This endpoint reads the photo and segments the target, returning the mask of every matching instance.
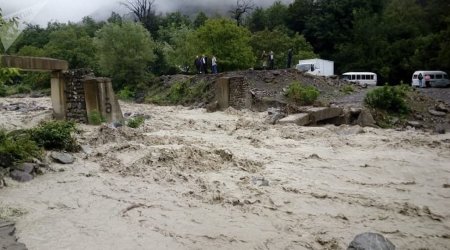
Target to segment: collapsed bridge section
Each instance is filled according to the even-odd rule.
[[[69,66],[67,61],[50,58],[14,56],[5,55],[1,56],[0,63],[1,67],[17,68],[24,71],[47,72],[51,72],[51,97],[54,114],[55,119],[63,120],[64,119],[73,120],[83,123],[89,123],[89,114],[93,112],[97,112],[108,122],[124,120],[118,101],[115,96],[112,86],[111,79],[95,77],[91,71],[83,69],[77,70],[69,70]]]

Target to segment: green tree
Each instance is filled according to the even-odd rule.
[[[277,1],[269,7],[266,11],[267,19],[267,29],[272,30],[277,27],[286,27],[286,23],[288,12],[288,7],[280,1]]]
[[[178,69],[182,72],[194,72],[194,60],[195,56],[199,54],[196,35],[194,31],[190,28],[186,26],[182,26],[178,28],[172,27],[169,31],[170,36],[168,46],[166,48],[168,59],[169,64]]]
[[[84,27],[74,24],[62,25],[60,29],[53,31],[50,35],[50,40],[44,47],[46,55],[54,58],[68,60],[70,68],[88,68],[97,69],[93,55],[95,55],[95,50],[93,44],[93,40],[83,28]]]
[[[287,16],[287,23],[289,28],[300,33],[303,33],[306,27],[306,24],[312,16],[314,8],[314,0],[295,0],[293,3],[289,4]]]
[[[219,67],[223,70],[230,70],[243,69],[252,67],[255,60],[250,43],[250,38],[251,34],[248,29],[237,25],[236,23],[228,19],[210,19],[201,27],[196,31],[197,41],[197,51],[202,54],[215,55],[219,63]]]
[[[261,55],[264,50],[267,54],[270,50],[274,52],[275,62],[275,68],[285,68],[287,63],[287,54],[289,49],[293,49],[293,56],[292,63],[295,64],[298,60],[312,58],[316,57],[313,51],[312,47],[306,40],[303,36],[296,33],[291,37],[288,35],[286,30],[282,31],[278,29],[271,31],[267,29],[263,31],[257,32],[252,35],[251,42],[254,54]],[[262,60],[266,60],[266,58],[259,58]]]
[[[106,23],[104,22],[97,22],[91,17],[87,16],[82,19],[82,21],[81,26],[90,37],[94,37],[97,30],[101,29],[101,27]]]
[[[115,12],[112,12],[110,16],[107,20],[108,23],[112,23],[121,24],[123,22],[122,17],[121,15]]]
[[[208,18],[204,12],[200,11],[195,18],[193,23],[194,27],[194,28],[198,28],[204,25],[205,23],[208,19]]]
[[[181,26],[190,26],[192,23],[189,17],[190,16],[184,15],[178,11],[171,13],[167,13],[166,16],[162,17],[161,20],[160,29],[172,26],[180,27]]]
[[[264,30],[267,26],[267,19],[266,10],[260,7],[257,7],[248,17],[246,21],[247,27],[251,30],[249,31],[255,32]]]
[[[149,67],[155,59],[154,51],[155,47],[155,43],[150,34],[140,23],[125,22],[121,24],[110,23],[105,25],[102,29],[98,31],[94,42],[97,52],[96,56],[100,67],[100,72],[108,76],[111,76],[116,87],[123,87],[126,83],[131,86],[135,86],[139,83],[145,81],[149,71]]]

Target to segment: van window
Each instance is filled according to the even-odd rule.
[[[361,75],[357,75],[357,78],[355,79],[360,80],[361,79]]]
[[[444,77],[442,75],[438,74],[437,76],[436,74],[436,79],[442,79]]]
[[[366,79],[368,80],[372,80],[373,78],[373,76],[371,75],[366,75]]]
[[[417,79],[418,77],[418,75],[416,73],[414,76],[413,74],[413,79]]]
[[[430,79],[435,79],[435,75],[431,74],[430,77]]]

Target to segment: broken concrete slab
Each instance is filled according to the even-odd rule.
[[[290,115],[278,121],[279,124],[296,124],[300,126],[304,126],[309,124],[310,122],[310,115],[307,113],[298,113],[296,114]]]
[[[442,117],[446,116],[446,113],[441,111],[438,111],[433,109],[429,109],[428,111],[431,115],[435,116]]]
[[[361,126],[364,127],[376,127],[376,122],[373,117],[369,110],[363,109],[358,117],[357,121],[356,119],[356,124]]]
[[[309,114],[311,122],[313,123],[333,118],[340,116],[343,112],[343,108],[333,107],[312,107],[305,110],[305,112]]]

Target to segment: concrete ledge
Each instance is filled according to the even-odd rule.
[[[330,107],[310,107],[312,108],[308,108],[305,112],[310,114],[310,118],[313,123],[333,118],[340,116],[343,112],[344,111],[340,108]]]
[[[309,124],[310,122],[310,115],[306,113],[298,113],[296,114],[290,115],[278,121],[279,124],[296,124],[300,126],[304,126]]]
[[[28,71],[48,71],[46,72],[68,70],[69,65],[67,61],[49,58],[38,57],[34,57],[14,56],[5,55],[1,56],[0,65],[4,67],[17,68]]]

